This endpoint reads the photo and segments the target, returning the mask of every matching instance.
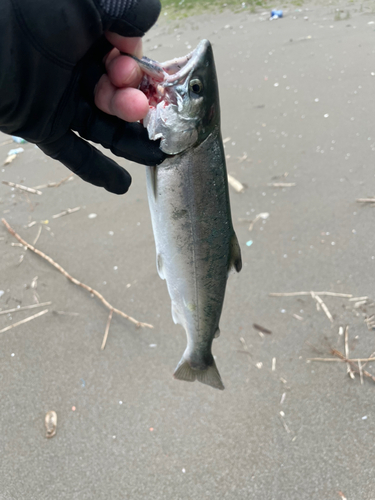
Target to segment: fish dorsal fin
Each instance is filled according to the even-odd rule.
[[[231,239],[230,246],[230,253],[228,267],[228,272],[235,270],[236,272],[240,272],[242,265],[241,252],[237,237],[235,233],[234,233]]]

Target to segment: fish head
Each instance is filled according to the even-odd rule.
[[[161,139],[160,147],[163,152],[173,155],[178,154],[203,142],[214,130],[220,126],[220,112],[218,86],[212,47],[208,40],[202,40],[198,45],[195,50],[186,56],[160,64],[155,62],[158,68],[154,76],[150,70],[145,75],[140,87],[148,97],[150,107],[149,112],[143,122],[148,131],[150,140]],[[164,77],[160,82],[160,67],[163,71]]]

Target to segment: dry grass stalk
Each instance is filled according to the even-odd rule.
[[[0,311],[0,315],[3,315],[7,314],[21,311],[29,309],[37,308],[46,306],[52,304],[52,302],[46,302],[42,303],[34,304],[17,308],[15,308],[3,311]]]
[[[276,187],[281,188],[288,187],[292,187],[296,186],[296,183],[268,183],[268,186],[271,187]]]
[[[2,181],[2,183],[11,187],[14,187],[21,190],[25,191],[29,193],[35,194],[42,195],[42,192],[36,189],[27,187],[19,184],[7,181]]]
[[[333,322],[333,318],[330,312],[325,304],[321,298],[315,292],[311,292],[311,295],[313,299],[315,299],[326,315],[331,322]]]
[[[330,362],[340,362],[344,361],[342,359],[330,358],[307,358],[308,361]],[[350,359],[347,361],[354,362],[358,362],[358,361],[367,363],[367,362],[371,361],[375,361],[375,357],[371,357],[367,358],[360,358]]]
[[[95,296],[102,302],[105,307],[128,320],[134,324],[138,327],[144,327],[153,328],[153,325],[146,323],[141,322],[132,317],[128,315],[122,311],[115,308],[97,291],[91,287],[79,281],[73,277],[66,271],[57,263],[53,259],[31,245],[21,238],[10,226],[6,220],[2,218],[2,222],[6,227],[9,232],[24,245],[29,249],[44,259],[48,262],[59,271],[68,279],[73,283],[78,286],[79,286]]]
[[[349,326],[347,325],[345,329],[345,334],[344,338],[345,346],[345,356],[348,360],[349,358],[349,353],[348,336]],[[347,372],[352,379],[356,378],[351,368],[351,365],[348,361],[347,366]]]
[[[303,317],[300,316],[294,313],[293,316],[294,318],[300,321],[303,321]]]
[[[363,371],[361,363],[361,360],[359,359],[357,359],[358,367],[359,367],[360,381],[361,385],[363,385]]]
[[[276,293],[270,293],[269,296],[278,297],[285,297],[300,296],[311,295],[311,293],[313,293],[319,296],[331,296],[335,297],[350,298],[354,296],[351,294],[347,294],[331,292],[324,291],[320,292],[310,292],[312,291],[307,292],[303,291],[304,292],[298,292]]]
[[[27,318],[2,329],[1,331],[0,329],[0,333],[3,333],[7,331],[20,325],[30,321],[47,313],[48,311],[48,309],[45,310],[40,312],[34,315]]]
[[[76,212],[80,210],[82,208],[79,206],[71,209],[69,208],[65,210],[58,214],[53,215],[52,218],[54,219],[59,218],[68,214],[71,214]]]
[[[265,220],[269,217],[269,213],[264,212],[262,213],[257,214],[255,218],[251,221],[250,220],[249,231],[253,231],[252,230],[256,222],[261,219]]]
[[[358,367],[356,365],[354,361],[347,358],[339,351],[335,349],[332,349],[331,351],[333,355],[337,356],[338,357],[342,360],[349,364],[354,368],[357,373],[359,373]],[[373,381],[375,382],[375,377],[365,370],[363,370],[363,375],[369,378]]]
[[[375,203],[375,198],[364,198],[360,199],[355,200],[359,203]]]
[[[105,350],[103,349],[105,348],[108,336],[110,324],[112,319],[113,311],[114,310],[110,310],[109,316],[107,322],[106,328],[103,340],[101,347],[101,350]]]
[[[42,226],[40,224],[38,231],[38,232],[33,242],[33,244],[34,246],[37,242],[40,236],[42,230]]]
[[[371,330],[375,329],[375,315],[371,315],[370,317],[366,317],[364,320],[365,323],[368,329],[368,330],[372,331]]]
[[[34,189],[40,189],[52,187],[58,187],[64,183],[72,179],[73,179],[74,175],[72,174],[69,175],[58,182],[53,182],[46,184],[40,185],[35,187]]]

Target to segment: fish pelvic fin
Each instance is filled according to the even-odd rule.
[[[242,263],[241,252],[237,237],[235,233],[234,233],[231,239],[230,246],[230,255],[229,259],[228,272],[235,270],[236,272],[240,272],[242,268]]]
[[[182,380],[190,382],[197,380],[202,383],[210,386],[217,389],[223,390],[224,386],[214,360],[212,364],[203,370],[197,369],[193,369],[190,365],[188,361],[183,357],[179,363],[173,375],[175,379]]]

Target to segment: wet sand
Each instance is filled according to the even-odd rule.
[[[0,183],[0,214],[31,244],[42,227],[36,246],[80,280],[101,292],[110,303],[136,318],[154,325],[154,329],[138,329],[121,317],[113,317],[105,350],[100,350],[109,312],[97,299],[71,283],[43,259],[13,244],[17,241],[0,225],[0,310],[51,300],[50,306],[0,316],[0,330],[46,308],[47,314],[0,334],[1,439],[0,500],[38,500],[50,498],[86,500],[128,499],[333,500],[374,500],[374,384],[371,380],[349,379],[344,362],[309,362],[308,358],[331,357],[331,348],[344,352],[344,337],[338,329],[348,325],[350,357],[365,358],[375,352],[374,331],[368,329],[364,320],[375,313],[375,266],[374,207],[356,202],[358,198],[375,197],[375,135],[373,122],[375,71],[373,2],[338,2],[328,6],[320,5],[286,10],[284,19],[269,22],[263,12],[224,13],[168,22],[168,15],[145,37],[145,55],[161,61],[186,53],[204,37],[212,40],[221,91],[222,129],[229,173],[247,186],[243,194],[231,190],[232,215],[243,255],[243,271],[229,279],[220,335],[212,347],[226,390],[222,392],[203,385],[175,381],[171,376],[187,344],[183,330],[172,322],[168,292],[156,271],[154,245],[146,194],[144,167],[119,160],[133,175],[133,186],[126,196],[118,197],[75,178],[56,187],[42,188],[42,195],[28,194]],[[0,167],[0,179],[32,187],[64,179],[70,172],[28,143],[11,165]],[[332,316],[332,322],[311,296],[269,297],[271,292],[297,292],[314,290],[341,293],[368,298],[364,304],[344,298],[320,295]],[[57,434],[51,439],[45,438],[44,417],[49,409],[57,412]],[[8,137],[0,134],[0,158],[18,144],[4,144]],[[258,220],[250,232],[248,223],[261,213],[269,213],[268,218]],[[78,206],[81,210],[58,218],[52,216]],[[252,324],[257,323],[273,333],[260,335]],[[375,361],[365,368],[375,375]],[[275,187],[274,183],[289,183],[290,187]],[[338,22],[337,7],[344,9]]]

